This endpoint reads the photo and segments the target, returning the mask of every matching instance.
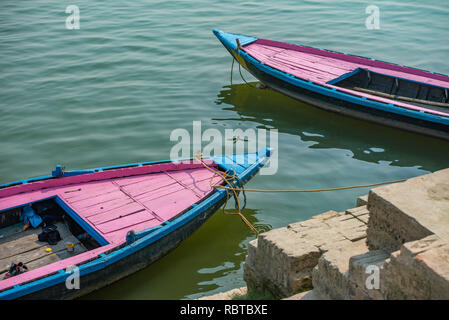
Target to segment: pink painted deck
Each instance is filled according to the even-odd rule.
[[[49,265],[25,273],[0,282],[0,290],[55,272],[66,267],[84,262],[125,242],[126,235],[129,230],[133,230],[137,232],[150,227],[159,225],[177,215],[212,192],[211,183],[221,182],[221,178],[215,176],[212,181],[213,173],[199,164],[167,164],[133,168],[112,170],[85,175],[54,179],[7,188],[0,191],[4,196],[0,198],[0,210],[2,210],[47,198],[57,196],[103,237],[109,244],[101,247]],[[216,166],[212,161],[206,161],[211,166]],[[128,176],[124,176],[123,169],[127,171]]]
[[[445,88],[449,88],[449,77],[407,67],[400,66],[374,60],[344,54],[268,40],[258,39],[257,41],[243,47],[243,50],[256,59],[271,67],[293,75],[301,79],[314,82],[332,88],[337,88],[342,91],[358,96],[362,96],[387,103],[393,103],[399,106],[415,110],[422,111],[438,115],[448,116],[449,112],[446,113],[390,99],[368,94],[353,90],[338,87],[327,83],[329,81],[360,68],[386,75],[403,78],[427,84],[438,86]]]

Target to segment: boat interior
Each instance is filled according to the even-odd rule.
[[[449,112],[449,89],[428,84],[409,80],[397,77],[378,73],[362,68],[358,68],[353,72],[342,76],[331,82],[333,85],[378,96],[406,102],[414,105],[431,109],[436,111],[445,112]]]
[[[4,278],[5,274],[9,271],[11,263],[17,264],[21,261],[30,270],[38,268],[99,247],[101,245],[94,239],[69,215],[52,199],[48,199],[30,204],[33,210],[47,225],[51,224],[57,227],[61,239],[54,244],[43,241],[39,241],[39,235],[42,231],[41,227],[34,229],[31,225],[24,230],[24,221],[22,221],[23,211],[25,206],[18,207],[1,213],[0,228],[0,280]],[[67,250],[67,243],[72,249]]]
[[[374,60],[307,47],[292,45],[259,39],[257,41],[245,46],[243,50],[257,60],[271,67],[304,80],[320,84],[326,84],[347,93],[358,92],[371,99],[379,96],[379,101],[385,102],[389,100],[397,101],[398,105],[402,107],[412,106],[423,112],[430,110],[440,113],[445,116],[449,113],[449,81],[441,75],[426,73],[425,71],[415,70]]]

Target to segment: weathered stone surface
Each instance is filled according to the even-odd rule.
[[[398,250],[403,243],[420,239],[435,234],[447,241],[449,240],[449,168],[437,172],[409,179],[404,182],[376,188],[370,191],[368,199],[368,209],[370,213],[367,236],[370,249],[386,249],[390,251]]]
[[[345,238],[342,234],[338,232],[337,228],[333,228],[328,224],[321,220],[319,227],[309,228],[303,228],[299,230],[298,228],[292,229],[297,233],[297,238],[301,241],[306,241],[312,244],[317,247],[322,251],[327,251],[329,246],[336,242],[345,240]]]
[[[274,287],[268,279],[264,279],[263,275],[259,274],[250,263],[246,260],[243,266],[243,279],[246,283],[248,287],[255,291],[262,292],[266,289],[273,293],[276,289],[277,290],[275,286]]]
[[[253,242],[247,258],[245,262],[244,273],[244,278],[250,288],[260,290],[266,288],[272,292],[275,296],[288,296],[304,288],[310,288],[311,284],[311,270],[316,264],[321,253],[318,247],[299,237],[299,234],[286,228],[280,228],[269,231],[260,235],[257,241],[257,245]]]
[[[248,243],[247,252],[248,250],[247,258],[249,262],[251,265],[255,265],[259,263],[258,260],[258,252],[257,247],[258,241],[256,238]]]
[[[383,296],[387,299],[418,299],[422,300],[433,299],[449,299],[449,244],[434,234],[423,239],[404,244],[399,251],[394,252],[386,262],[381,272],[381,278],[380,289]]]
[[[249,288],[261,291],[267,289],[278,297],[287,297],[304,290],[312,287],[312,270],[316,266],[321,255],[344,242],[356,241],[366,237],[366,224],[352,215],[331,211],[315,216],[308,220],[291,224],[284,228],[274,229],[259,235],[258,239],[250,242],[248,246],[248,255],[245,261],[244,272],[244,278]]]
[[[318,265],[313,269],[312,278],[314,290],[320,296],[324,298],[341,300],[349,298],[349,293],[351,289],[351,284],[348,277],[349,263],[350,257],[364,253],[368,251],[365,240],[361,240],[354,242],[348,240],[344,242],[341,242],[339,246],[335,247],[323,254],[319,260]]]
[[[366,238],[366,231],[367,227],[365,222],[361,218],[358,218],[368,214],[366,208],[361,207],[348,210],[345,214],[342,214],[341,216],[326,220],[326,224],[335,232],[341,235],[345,239],[352,241],[357,241],[361,239]],[[350,210],[354,210],[354,214],[349,214]],[[332,238],[332,244],[336,242]]]
[[[356,203],[356,207],[363,206],[367,205],[368,201],[368,195],[363,196],[359,197],[358,196]]]
[[[356,218],[362,222],[366,224],[367,224],[369,216],[369,212],[366,205],[362,205],[364,206],[358,206],[358,207],[346,210],[345,213],[346,215],[350,215]]]
[[[367,225],[369,220],[369,214],[365,214],[367,215],[361,215],[356,218],[360,220],[363,222]]]
[[[331,210],[317,215],[312,216],[311,219],[315,219],[323,221],[325,221],[329,219],[338,217],[343,215],[343,213],[342,212],[338,212]]]
[[[247,287],[240,287],[242,288],[238,288],[230,290],[225,292],[219,293],[213,295],[201,297],[196,300],[231,300],[239,296],[242,296],[247,294]]]
[[[367,200],[365,196],[357,200],[357,207],[342,212],[330,211],[314,216],[308,220],[290,224],[286,227],[272,230],[260,235],[258,239],[250,242],[248,249],[248,255],[244,265],[244,278],[249,288],[261,291],[267,289],[279,298],[288,297],[293,300],[320,299],[449,299],[449,168],[432,174],[410,179],[405,182],[382,187],[371,190]],[[369,286],[373,273],[367,273],[368,266],[379,271],[380,288]],[[313,286],[313,291],[301,292]]]

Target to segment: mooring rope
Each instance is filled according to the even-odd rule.
[[[233,70],[235,58],[233,56],[232,58],[232,62],[230,76],[230,81],[231,87],[233,83],[232,84],[233,80],[232,82],[233,78]]]
[[[289,189],[285,190],[281,189],[253,189],[233,188],[237,191],[245,190],[247,192],[259,192],[264,193],[262,192],[271,193],[306,193],[317,192],[334,191],[351,189],[360,188],[372,187],[382,185],[406,181],[408,179],[398,179],[400,180],[395,180],[376,183],[372,184],[341,187],[330,188],[322,189]],[[223,189],[227,189],[227,187],[219,185],[216,185],[215,188]]]
[[[242,79],[246,84],[252,88],[255,88],[252,84],[248,83],[243,76],[241,70],[241,65],[239,62],[238,66],[239,64],[239,73]]]
[[[238,63],[239,69],[239,73],[243,81],[249,86],[253,88],[255,88],[254,86],[247,82],[245,78],[243,76],[241,70],[241,64],[237,61]],[[237,60],[234,56],[233,55],[233,59],[231,67],[231,86],[232,84],[232,76],[233,72],[234,60]],[[243,59],[240,54],[240,45],[238,42],[237,49],[237,55]]]
[[[401,179],[376,183],[370,184],[341,187],[318,189],[245,189],[241,180],[237,177],[235,172],[229,173],[230,170],[223,172],[216,170],[207,165],[202,159],[202,154],[195,155],[195,159],[199,161],[203,166],[214,174],[209,181],[211,188],[226,190],[226,200],[223,209],[224,213],[229,198],[233,196],[235,200],[236,204],[237,213],[245,224],[258,235],[258,231],[247,219],[243,214],[242,211],[246,206],[246,196],[245,192],[279,193],[303,193],[320,192],[344,190],[351,189],[371,187],[388,184],[403,182],[408,179]],[[216,176],[220,176],[229,186],[229,187],[218,184],[213,184],[213,181]],[[244,205],[241,209],[238,191],[243,193],[244,199]],[[240,187],[236,187],[233,182],[236,179],[239,183]]]
[[[243,209],[240,205],[239,195],[236,187],[232,181],[237,180],[242,187],[243,185],[242,181],[237,177],[235,172],[229,175],[229,170],[223,172],[213,169],[205,163],[202,159],[201,153],[197,155],[196,154],[195,159],[199,161],[206,169],[210,171],[214,174],[210,180],[210,184],[211,188],[214,188],[218,185],[213,184],[213,180],[217,175],[221,177],[230,187],[229,189],[226,189],[226,198],[225,203],[223,207],[223,212],[224,212],[229,199],[232,195],[234,197],[236,206],[237,213],[245,224],[254,232],[258,235],[258,231],[251,223],[243,214],[242,211],[246,206],[246,197],[245,190],[243,190],[244,200],[244,204]]]

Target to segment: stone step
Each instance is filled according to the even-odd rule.
[[[365,253],[369,250],[368,249],[365,243],[365,238],[354,242],[348,241],[340,243],[340,245],[333,248],[321,256],[316,267],[313,269],[312,278],[314,291],[320,296],[326,299],[338,300],[349,299],[351,295],[352,290],[348,275],[349,265],[349,259],[353,256]]]
[[[260,234],[257,240],[251,241],[248,246],[248,254],[244,266],[244,278],[250,291],[253,287],[258,291],[269,290],[275,297],[296,300],[305,300],[313,298],[326,299],[449,299],[449,168],[434,173],[410,179],[404,182],[372,189],[367,196],[358,198],[356,207],[343,212],[329,211],[306,220]]]
[[[435,235],[431,235],[423,239],[404,244],[399,251],[394,252],[386,262],[381,271],[380,284],[380,289],[383,296],[387,299],[406,299],[427,300],[431,299],[444,300],[449,300],[449,243]]]
[[[380,187],[370,190],[368,200],[368,208],[370,217],[368,223],[367,242],[370,249],[384,249],[392,252],[400,249],[401,245],[406,242],[422,239],[430,235],[434,234],[449,242],[449,168],[429,174],[409,179],[404,182]]]
[[[365,224],[368,224],[369,212],[366,205],[362,205],[355,208],[349,209],[345,211],[345,214],[347,214],[351,215],[359,220]]]
[[[365,196],[358,197],[356,201],[356,207],[363,206],[367,205],[368,201],[368,195],[363,195]]]
[[[244,268],[244,279],[248,287],[255,290],[260,291],[267,289],[274,295],[278,297],[285,297],[311,287],[311,271],[316,264],[321,254],[318,247],[301,237],[298,233],[286,228],[279,228],[259,235],[257,241],[252,240],[248,246],[248,255],[245,261]]]
[[[352,243],[366,238],[366,223],[358,218],[367,214],[360,212],[367,207],[355,210],[353,214],[347,214],[342,212],[330,211],[314,216],[308,220],[291,224],[284,228],[274,229],[259,235],[258,239],[250,242],[248,246],[248,254],[244,266],[244,279],[247,284],[248,288],[260,291],[267,289],[275,296],[280,298],[288,297],[312,287],[312,272],[322,254],[343,243]]]

